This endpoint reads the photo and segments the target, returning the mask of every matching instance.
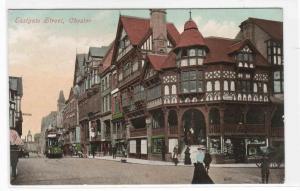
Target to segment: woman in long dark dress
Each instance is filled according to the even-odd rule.
[[[198,151],[196,155],[196,163],[194,163],[194,173],[192,181],[192,184],[212,184],[214,183],[210,177],[208,175],[205,169],[203,164],[204,156],[204,151],[199,148],[198,147]]]

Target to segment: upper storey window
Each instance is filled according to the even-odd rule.
[[[238,67],[243,68],[254,68],[253,61],[254,63],[254,55],[251,50],[250,50],[248,46],[245,46],[236,56],[236,60],[238,64]]]
[[[268,41],[267,44],[267,48],[268,62],[274,65],[283,65],[283,54],[282,47],[280,43],[277,43],[272,41]]]
[[[121,38],[120,36],[119,40],[118,55],[117,60],[118,60],[126,54],[132,47],[129,40],[127,33],[123,30],[121,34]]]
[[[177,59],[177,66],[180,67],[193,66],[198,65],[202,65],[206,54],[205,50],[201,48],[184,48],[186,49],[181,49],[177,54],[176,61]]]
[[[185,71],[181,72],[181,93],[191,93],[202,92],[204,91],[203,78],[203,71],[193,70],[191,71]]]

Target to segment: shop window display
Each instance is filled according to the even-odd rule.
[[[221,152],[221,145],[220,138],[211,138],[210,141],[210,154],[220,154]]]

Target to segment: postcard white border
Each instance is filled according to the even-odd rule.
[[[75,189],[93,189],[110,190],[121,189],[125,190],[140,189],[166,190],[166,188],[174,190],[197,190],[201,189],[212,190],[253,190],[283,190],[295,190],[299,189],[300,183],[299,169],[300,165],[299,158],[300,149],[298,140],[300,135],[300,115],[298,107],[300,107],[299,86],[300,88],[299,61],[299,34],[299,18],[300,14],[298,2],[293,0],[232,0],[222,1],[212,0],[208,1],[186,0],[182,1],[166,0],[162,1],[156,0],[133,0],[129,1],[121,0],[88,0],[41,0],[8,0],[6,2],[1,0],[0,31],[0,60],[0,87],[1,91],[0,96],[1,113],[0,118],[1,123],[0,138],[1,152],[0,156],[1,160],[0,166],[2,170],[0,182],[1,190],[11,189],[14,190],[32,190],[32,188],[39,190],[46,188],[51,189],[61,188],[64,190]],[[81,186],[12,186],[9,183],[9,173],[8,168],[9,162],[8,157],[5,153],[9,153],[8,138],[8,100],[8,93],[4,90],[8,90],[7,53],[7,9],[74,9],[78,8],[83,9],[90,9],[100,8],[104,9],[115,8],[151,8],[157,8],[251,8],[265,8],[269,7],[276,8],[283,8],[284,36],[285,76],[285,122],[286,168],[285,174],[286,180],[284,185],[226,185],[202,186],[180,185],[150,185],[134,186],[130,185],[126,186],[89,186],[85,185]]]

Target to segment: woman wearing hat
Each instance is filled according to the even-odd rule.
[[[203,163],[205,155],[205,147],[199,147],[196,156],[196,163],[194,163],[195,168],[194,169],[194,173],[192,181],[192,184],[213,184],[213,182],[211,178],[208,175],[204,167]]]

